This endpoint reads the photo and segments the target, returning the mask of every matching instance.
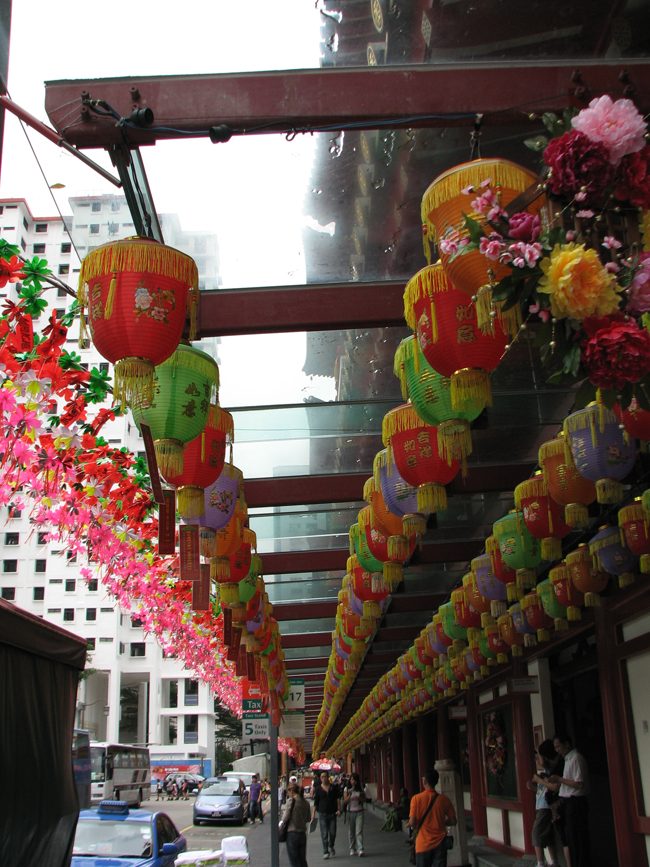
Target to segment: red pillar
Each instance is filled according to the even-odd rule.
[[[525,854],[534,854],[532,842],[532,829],[535,819],[535,800],[528,791],[526,783],[531,780],[536,771],[534,752],[533,725],[530,699],[529,695],[515,695],[512,702],[513,714],[513,726],[516,751],[517,778],[519,798],[523,806],[523,821]],[[525,676],[527,671],[521,663],[516,660],[513,663],[513,677]]]
[[[400,789],[404,786],[404,773],[403,750],[404,731],[402,727],[395,731],[393,736],[394,740],[393,753],[393,773],[394,777],[393,794],[392,800],[395,804],[399,798]]]
[[[428,740],[424,715],[419,715],[416,721],[417,743],[418,765],[418,776],[417,783],[412,794],[421,792],[421,781],[424,774],[429,767],[429,761]]]
[[[466,701],[467,707],[467,721],[468,745],[471,779],[471,798],[474,827],[474,835],[486,837],[488,833],[486,809],[483,800],[483,780],[484,766],[481,745],[480,718],[476,704],[475,690],[469,690]]]
[[[628,739],[629,735],[625,724],[624,711],[626,704],[620,669],[621,664],[616,655],[617,646],[615,628],[606,599],[601,606],[593,608],[599,674],[608,765],[612,795],[612,804],[619,863],[645,867],[649,863],[644,836],[634,830],[634,817],[637,813],[637,806],[634,799],[633,778],[629,763]]]
[[[403,773],[404,785],[411,796],[419,791],[418,770],[417,761],[417,731],[415,723],[409,722],[403,726],[402,750],[403,758]]]

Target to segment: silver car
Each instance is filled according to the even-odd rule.
[[[220,780],[212,781],[208,780],[203,786],[197,797],[193,807],[193,825],[200,825],[207,822],[223,820],[234,821],[240,825],[244,824],[247,805],[247,795],[245,787],[235,780]]]

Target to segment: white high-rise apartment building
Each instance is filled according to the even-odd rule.
[[[215,702],[207,686],[192,679],[189,672],[173,658],[163,658],[162,650],[153,637],[145,635],[136,614],[122,611],[96,578],[87,583],[78,572],[83,564],[65,553],[61,544],[45,542],[46,533],[35,531],[26,512],[10,514],[5,506],[0,511],[0,543],[1,547],[0,596],[27,610],[84,637],[88,643],[88,675],[78,686],[77,727],[89,729],[92,740],[149,744],[151,755],[171,765],[209,760],[206,771],[214,767],[215,731]],[[0,235],[28,255],[45,257],[53,273],[75,290],[81,258],[100,244],[134,235],[134,228],[124,195],[86,195],[69,198],[72,217],[33,217],[25,199],[0,199]],[[202,289],[218,288],[220,283],[218,243],[214,234],[182,232],[177,215],[162,215],[160,219],[166,243],[191,255],[197,263]],[[129,414],[105,425],[100,434],[111,444],[144,455],[144,445]],[[66,350],[79,354],[83,365],[110,368],[93,347],[79,350],[77,323],[70,330]],[[49,288],[45,294],[50,306],[64,312],[73,300],[63,289]],[[0,292],[0,305],[6,297],[16,300],[15,287],[10,285]],[[200,345],[216,357],[217,340]],[[50,312],[41,313],[42,325]]]

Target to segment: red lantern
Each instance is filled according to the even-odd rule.
[[[381,615],[381,608],[379,603],[389,595],[390,590],[381,573],[368,573],[358,565],[354,565],[352,557],[348,559],[348,569],[351,579],[352,587],[357,598],[363,602],[363,609],[364,617],[371,617],[376,620]]]
[[[541,552],[543,560],[556,560],[562,558],[562,550],[561,539],[570,533],[571,528],[564,520],[563,512],[554,500],[550,497],[542,474],[538,473],[534,477],[519,484],[515,489],[515,502],[516,508],[522,511],[526,526],[532,535],[542,540]]]
[[[625,411],[621,409],[618,403],[614,403],[614,411],[619,421],[624,427],[625,431],[631,436],[643,441],[650,441],[650,412],[642,409],[634,396]]]
[[[549,641],[549,631],[554,625],[554,620],[546,614],[543,604],[542,597],[538,594],[537,590],[532,590],[524,596],[521,602],[521,608],[530,626],[537,631],[537,640],[541,642]]]
[[[468,638],[470,646],[480,638],[481,620],[481,614],[473,607],[466,587],[464,586],[451,591],[451,602],[453,606],[455,618],[461,626],[473,631],[468,633]]]
[[[607,586],[609,579],[609,574],[598,570],[594,563],[588,545],[584,543],[579,545],[577,549],[569,554],[565,560],[572,582],[577,589],[584,594],[584,603],[586,607],[592,607],[600,605],[600,594]]]
[[[570,450],[565,447],[565,435],[562,433],[554,439],[542,444],[539,450],[539,460],[548,492],[556,504],[564,508],[564,519],[571,528],[586,528],[589,522],[588,505],[595,501],[597,494],[595,484],[580,474],[576,468]]]
[[[204,501],[204,489],[215,483],[221,474],[225,464],[226,446],[228,442],[232,443],[234,430],[232,416],[218,406],[212,406],[203,432],[188,444],[184,452],[182,473],[178,475],[167,475],[166,481],[177,490],[177,505],[180,516],[187,519],[205,514]]]
[[[521,647],[525,642],[525,635],[517,631],[513,618],[512,611],[510,610],[505,614],[499,617],[497,623],[500,633],[505,642],[509,646],[513,656],[519,656],[523,653]]]
[[[410,540],[403,535],[391,534],[390,530],[379,520],[377,512],[370,506],[365,506],[358,514],[359,529],[363,531],[368,549],[374,558],[384,564],[383,575],[391,589],[402,579],[402,564],[413,554],[416,542],[415,537]],[[401,531],[402,526],[400,518],[391,516]],[[375,505],[382,495],[373,494],[373,501]]]
[[[623,538],[625,543],[633,553],[640,558],[640,572],[647,574],[650,570],[650,538],[641,499],[637,498],[634,503],[620,509],[618,515],[618,523],[623,532]]]
[[[392,410],[384,417],[382,427],[383,442],[392,454],[399,473],[408,484],[418,488],[418,511],[428,513],[447,508],[447,501],[445,487],[459,472],[459,463],[454,460],[450,465],[439,457],[437,442],[437,428],[428,425],[419,418],[411,405],[405,404]]]
[[[581,619],[581,613],[580,609],[584,602],[584,594],[576,588],[572,580],[566,563],[564,562],[551,569],[549,573],[549,579],[554,588],[557,599],[560,604],[566,607],[567,611],[567,621],[575,621]]]
[[[515,569],[507,565],[503,560],[498,539],[493,534],[486,539],[486,551],[491,558],[493,574],[502,584],[506,585],[508,598],[515,598],[517,594],[516,589],[516,583],[517,577]]]
[[[115,365],[114,398],[123,405],[136,396],[141,406],[149,406],[153,398],[154,368],[169,358],[178,347],[189,306],[194,324],[198,292],[198,273],[196,263],[186,254],[151,239],[134,238],[103,245],[90,252],[82,262],[79,278],[79,295],[82,329],[85,321],[84,308],[88,307],[88,322],[95,347],[103,357]],[[190,340],[194,339],[195,323],[190,332]]]
[[[419,345],[428,363],[438,374],[451,380],[451,403],[454,410],[471,411],[492,403],[489,373],[497,367],[506,350],[509,338],[498,322],[494,327],[494,335],[482,332],[478,325],[476,309],[468,296],[454,288],[447,277],[440,263],[419,271],[407,285],[404,296],[406,321],[416,333]]]
[[[485,632],[490,649],[496,656],[496,662],[500,665],[508,662],[508,653],[510,646],[501,634],[498,624],[492,624],[485,627]],[[521,639],[523,643],[523,635]]]
[[[483,596],[478,586],[476,573],[472,571],[463,576],[463,584],[465,588],[470,605],[478,612],[481,617],[481,625],[486,625],[483,622],[483,615],[489,616],[491,609],[491,601]],[[474,566],[474,560],[471,565]]]

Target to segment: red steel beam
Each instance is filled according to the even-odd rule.
[[[273,616],[278,622],[287,621],[306,620],[320,618],[335,617],[337,608],[337,600],[324,600],[315,602],[277,603],[273,605]],[[406,613],[423,610],[434,609],[444,602],[444,596],[436,593],[412,594],[398,594],[394,595],[387,613]]]
[[[330,632],[295,633],[282,636],[282,648],[320,647],[330,645],[332,640]],[[410,627],[380,627],[377,631],[373,640],[373,648],[377,647],[377,642],[412,641],[419,635],[422,627],[417,625]]]
[[[561,111],[569,102],[581,107],[595,95],[623,96],[624,83],[618,77],[625,66],[642,114],[650,110],[650,63],[645,59],[580,59],[584,100],[574,99],[576,85],[571,79],[577,64],[564,61],[453,63],[430,66],[343,68],[215,75],[174,76],[46,81],[45,107],[52,125],[73,145],[83,148],[123,144],[122,131],[111,117],[101,117],[82,111],[82,96],[105,100],[124,118],[131,114],[134,106],[153,109],[155,125],[182,131],[177,133],[127,128],[127,136],[132,143],[150,143],[162,138],[178,138],[187,131],[207,133],[210,127],[224,124],[243,132],[268,124],[266,132],[326,126],[338,127],[349,122],[362,123],[371,128],[386,124],[395,127],[468,125],[468,115],[483,113],[485,124],[522,122],[528,112]]]
[[[251,508],[297,505],[362,501],[363,486],[371,472],[353,474],[343,473],[250,479],[245,482],[246,504]],[[522,481],[530,477],[536,467],[533,462],[468,467],[467,479],[457,477],[448,488],[450,495],[482,492],[511,491]]]

